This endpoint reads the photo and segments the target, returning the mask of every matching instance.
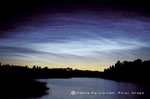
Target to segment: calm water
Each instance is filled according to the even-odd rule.
[[[119,82],[111,80],[100,79],[96,78],[74,78],[70,79],[40,79],[40,81],[45,82],[47,82],[47,86],[50,88],[49,93],[48,95],[38,98],[40,99],[150,99],[150,96],[147,94],[150,94],[150,85],[134,83],[124,82]]]

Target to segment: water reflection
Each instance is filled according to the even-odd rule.
[[[150,85],[148,84],[135,83],[127,82],[119,82],[111,80],[102,79],[94,78],[74,78],[70,79],[40,79],[40,81],[47,82],[47,86],[50,88],[49,93],[48,95],[39,98],[46,99],[146,99],[150,98],[150,96],[148,95],[150,91]]]

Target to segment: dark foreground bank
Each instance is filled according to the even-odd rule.
[[[16,98],[14,99],[31,98],[40,97],[47,94],[47,90],[49,89],[46,85],[46,83],[37,81],[34,79],[37,79],[32,77],[34,76],[31,76],[35,73],[32,72],[32,75],[30,70],[32,70],[27,67],[19,66],[1,65],[0,68],[0,99],[9,99]]]
[[[48,93],[45,92],[49,89],[46,87],[46,83],[40,82],[30,79],[1,79],[0,84],[0,98],[3,99],[10,99],[14,98],[17,99],[15,98],[19,99],[22,98],[20,99],[25,98],[40,97]]]

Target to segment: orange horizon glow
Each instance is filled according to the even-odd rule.
[[[47,67],[50,69],[57,68],[72,68],[74,71],[76,69],[81,70],[85,70],[94,71],[98,71],[103,72],[104,70],[105,69],[109,67],[110,66],[112,65],[106,66],[93,66],[93,69],[92,66],[82,66],[84,65],[80,66],[76,66],[72,65],[74,66],[64,65],[63,66],[61,65],[57,66],[59,65],[55,66],[53,65],[49,65],[45,64],[47,65],[43,65],[33,64],[34,65],[30,64],[23,64],[17,63],[5,62],[1,62],[1,65],[8,64],[16,66],[18,65],[21,66],[29,66],[27,67],[32,68],[34,66],[38,66],[42,68]]]

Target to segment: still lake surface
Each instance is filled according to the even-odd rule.
[[[46,82],[47,84],[47,85],[50,89],[48,90],[48,94],[39,98],[40,99],[150,99],[150,85],[148,84],[137,83],[127,82],[118,82],[113,80],[109,80],[97,78],[72,78],[68,79],[41,79],[37,81]]]

